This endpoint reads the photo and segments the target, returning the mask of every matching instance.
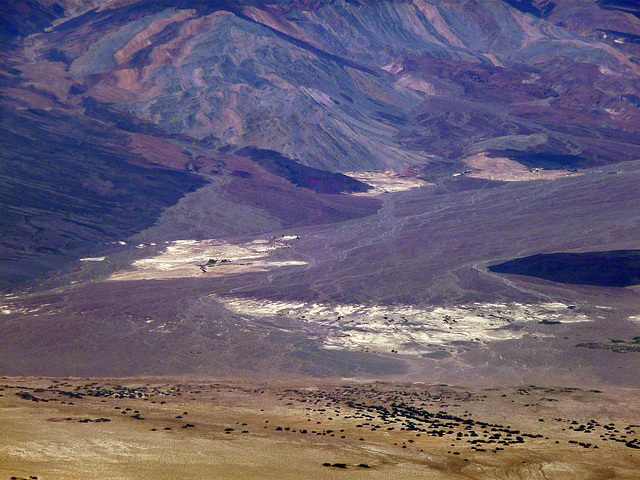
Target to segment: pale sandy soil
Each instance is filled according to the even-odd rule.
[[[636,391],[621,389],[589,390],[563,387],[545,388],[532,386],[523,388],[467,389],[438,385],[349,382],[323,383],[316,381],[209,381],[189,379],[44,379],[1,378],[0,407],[2,426],[0,478],[77,479],[150,479],[220,478],[297,479],[335,478],[400,479],[630,479],[637,479],[640,468],[640,450],[628,447],[626,442],[638,442],[640,405]],[[502,444],[488,438],[499,433]],[[347,467],[323,466],[342,462]]]
[[[417,178],[403,177],[392,171],[382,171],[378,172],[355,172],[347,173],[348,176],[365,183],[374,188],[364,193],[352,194],[358,196],[375,196],[386,193],[405,191],[429,185],[431,184],[423,180]]]
[[[562,177],[573,176],[577,175],[564,170],[553,170],[529,169],[523,165],[507,158],[499,157],[491,157],[489,154],[482,152],[466,158],[464,162],[471,167],[480,171],[468,174],[469,177],[489,180],[515,182],[522,181],[547,180],[554,180]]]

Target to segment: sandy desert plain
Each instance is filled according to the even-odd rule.
[[[2,478],[74,479],[253,478],[295,479],[302,478],[493,479],[637,479],[640,466],[640,403],[635,392],[625,388],[585,389],[573,387],[462,388],[440,384],[370,382],[355,380],[305,382],[305,387],[287,380],[270,381],[157,378],[117,379],[12,377],[2,379]]]

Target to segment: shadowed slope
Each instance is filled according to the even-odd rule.
[[[59,268],[81,256],[91,256],[105,249],[105,243],[119,241],[151,225],[162,211],[179,200],[183,195],[204,185],[204,180],[190,173],[143,167],[145,160],[127,149],[125,135],[95,123],[83,123],[70,115],[36,110],[5,110],[0,123],[1,162],[0,179],[3,194],[0,206],[0,289],[6,289],[44,275],[50,270]]]
[[[575,253],[563,253],[541,254],[513,260],[489,267],[489,270],[493,272],[529,276],[562,283],[608,287],[626,287],[640,284],[640,252],[635,250]]]

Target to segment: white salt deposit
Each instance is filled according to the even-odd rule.
[[[105,259],[104,255],[103,257],[91,257],[81,258],[80,261],[83,262],[100,262],[105,260]]]
[[[486,344],[490,342],[521,338],[530,333],[521,326],[528,323],[551,322],[569,323],[589,321],[588,317],[571,309],[559,302],[550,302],[538,305],[485,303],[462,306],[425,308],[406,305],[383,306],[350,304],[336,305],[316,303],[274,301],[229,297],[216,298],[234,313],[258,316],[284,316],[304,322],[321,337],[325,348],[385,352],[396,351],[402,354],[418,355],[433,351],[433,347],[450,347],[467,342]],[[537,332],[538,337],[547,336]]]
[[[152,257],[140,259],[133,262],[131,270],[118,272],[112,275],[108,280],[117,281],[152,279],[184,278],[204,275],[209,276],[217,276],[269,270],[288,266],[307,265],[305,261],[272,256],[276,251],[288,248],[291,242],[297,240],[299,236],[281,236],[268,239],[259,239],[243,244],[233,244],[217,240],[197,240],[189,239],[177,240],[169,243],[164,251]]]
[[[378,172],[355,172],[345,173],[350,177],[372,186],[372,189],[364,193],[354,194],[364,196],[374,196],[385,193],[399,192],[430,185],[430,183],[416,178],[406,177],[402,177],[392,171],[382,171]]]

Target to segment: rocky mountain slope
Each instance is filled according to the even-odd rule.
[[[192,173],[249,176],[245,161],[233,152],[246,147],[273,151],[303,165],[332,172],[391,169],[433,180],[470,169],[486,169],[494,158],[515,160],[528,168],[551,168],[576,169],[635,159],[640,155],[640,104],[638,50],[639,19],[634,9],[622,2],[533,1],[449,2],[416,0],[354,1],[133,1],[105,0],[89,2],[38,0],[14,0],[2,6],[1,38],[3,43],[1,87],[4,128],[5,185],[11,190],[13,172],[20,171],[27,183],[40,176],[78,188],[75,175],[49,176],[62,155],[84,155],[78,173],[101,157],[95,150],[108,150],[115,169],[119,162],[154,165],[146,174],[165,176],[159,169],[189,171],[182,193],[198,184]],[[7,255],[23,259],[44,248],[73,256],[90,249],[96,238],[65,230],[54,220],[59,207],[41,206],[50,236],[75,238],[63,248],[33,233],[30,215],[17,207],[15,194],[3,201],[5,224],[2,241]],[[337,177],[318,190],[329,194],[365,187]],[[96,184],[77,195],[106,197]],[[100,234],[100,239],[112,241],[132,230]],[[132,219],[140,229],[158,216],[154,213],[146,220]],[[40,142],[39,128],[55,132]],[[25,137],[14,130],[21,128],[33,131]],[[41,194],[52,185],[36,187]],[[28,144],[28,155],[18,154]],[[299,178],[293,185],[309,184]],[[24,121],[36,123],[17,128]]]

